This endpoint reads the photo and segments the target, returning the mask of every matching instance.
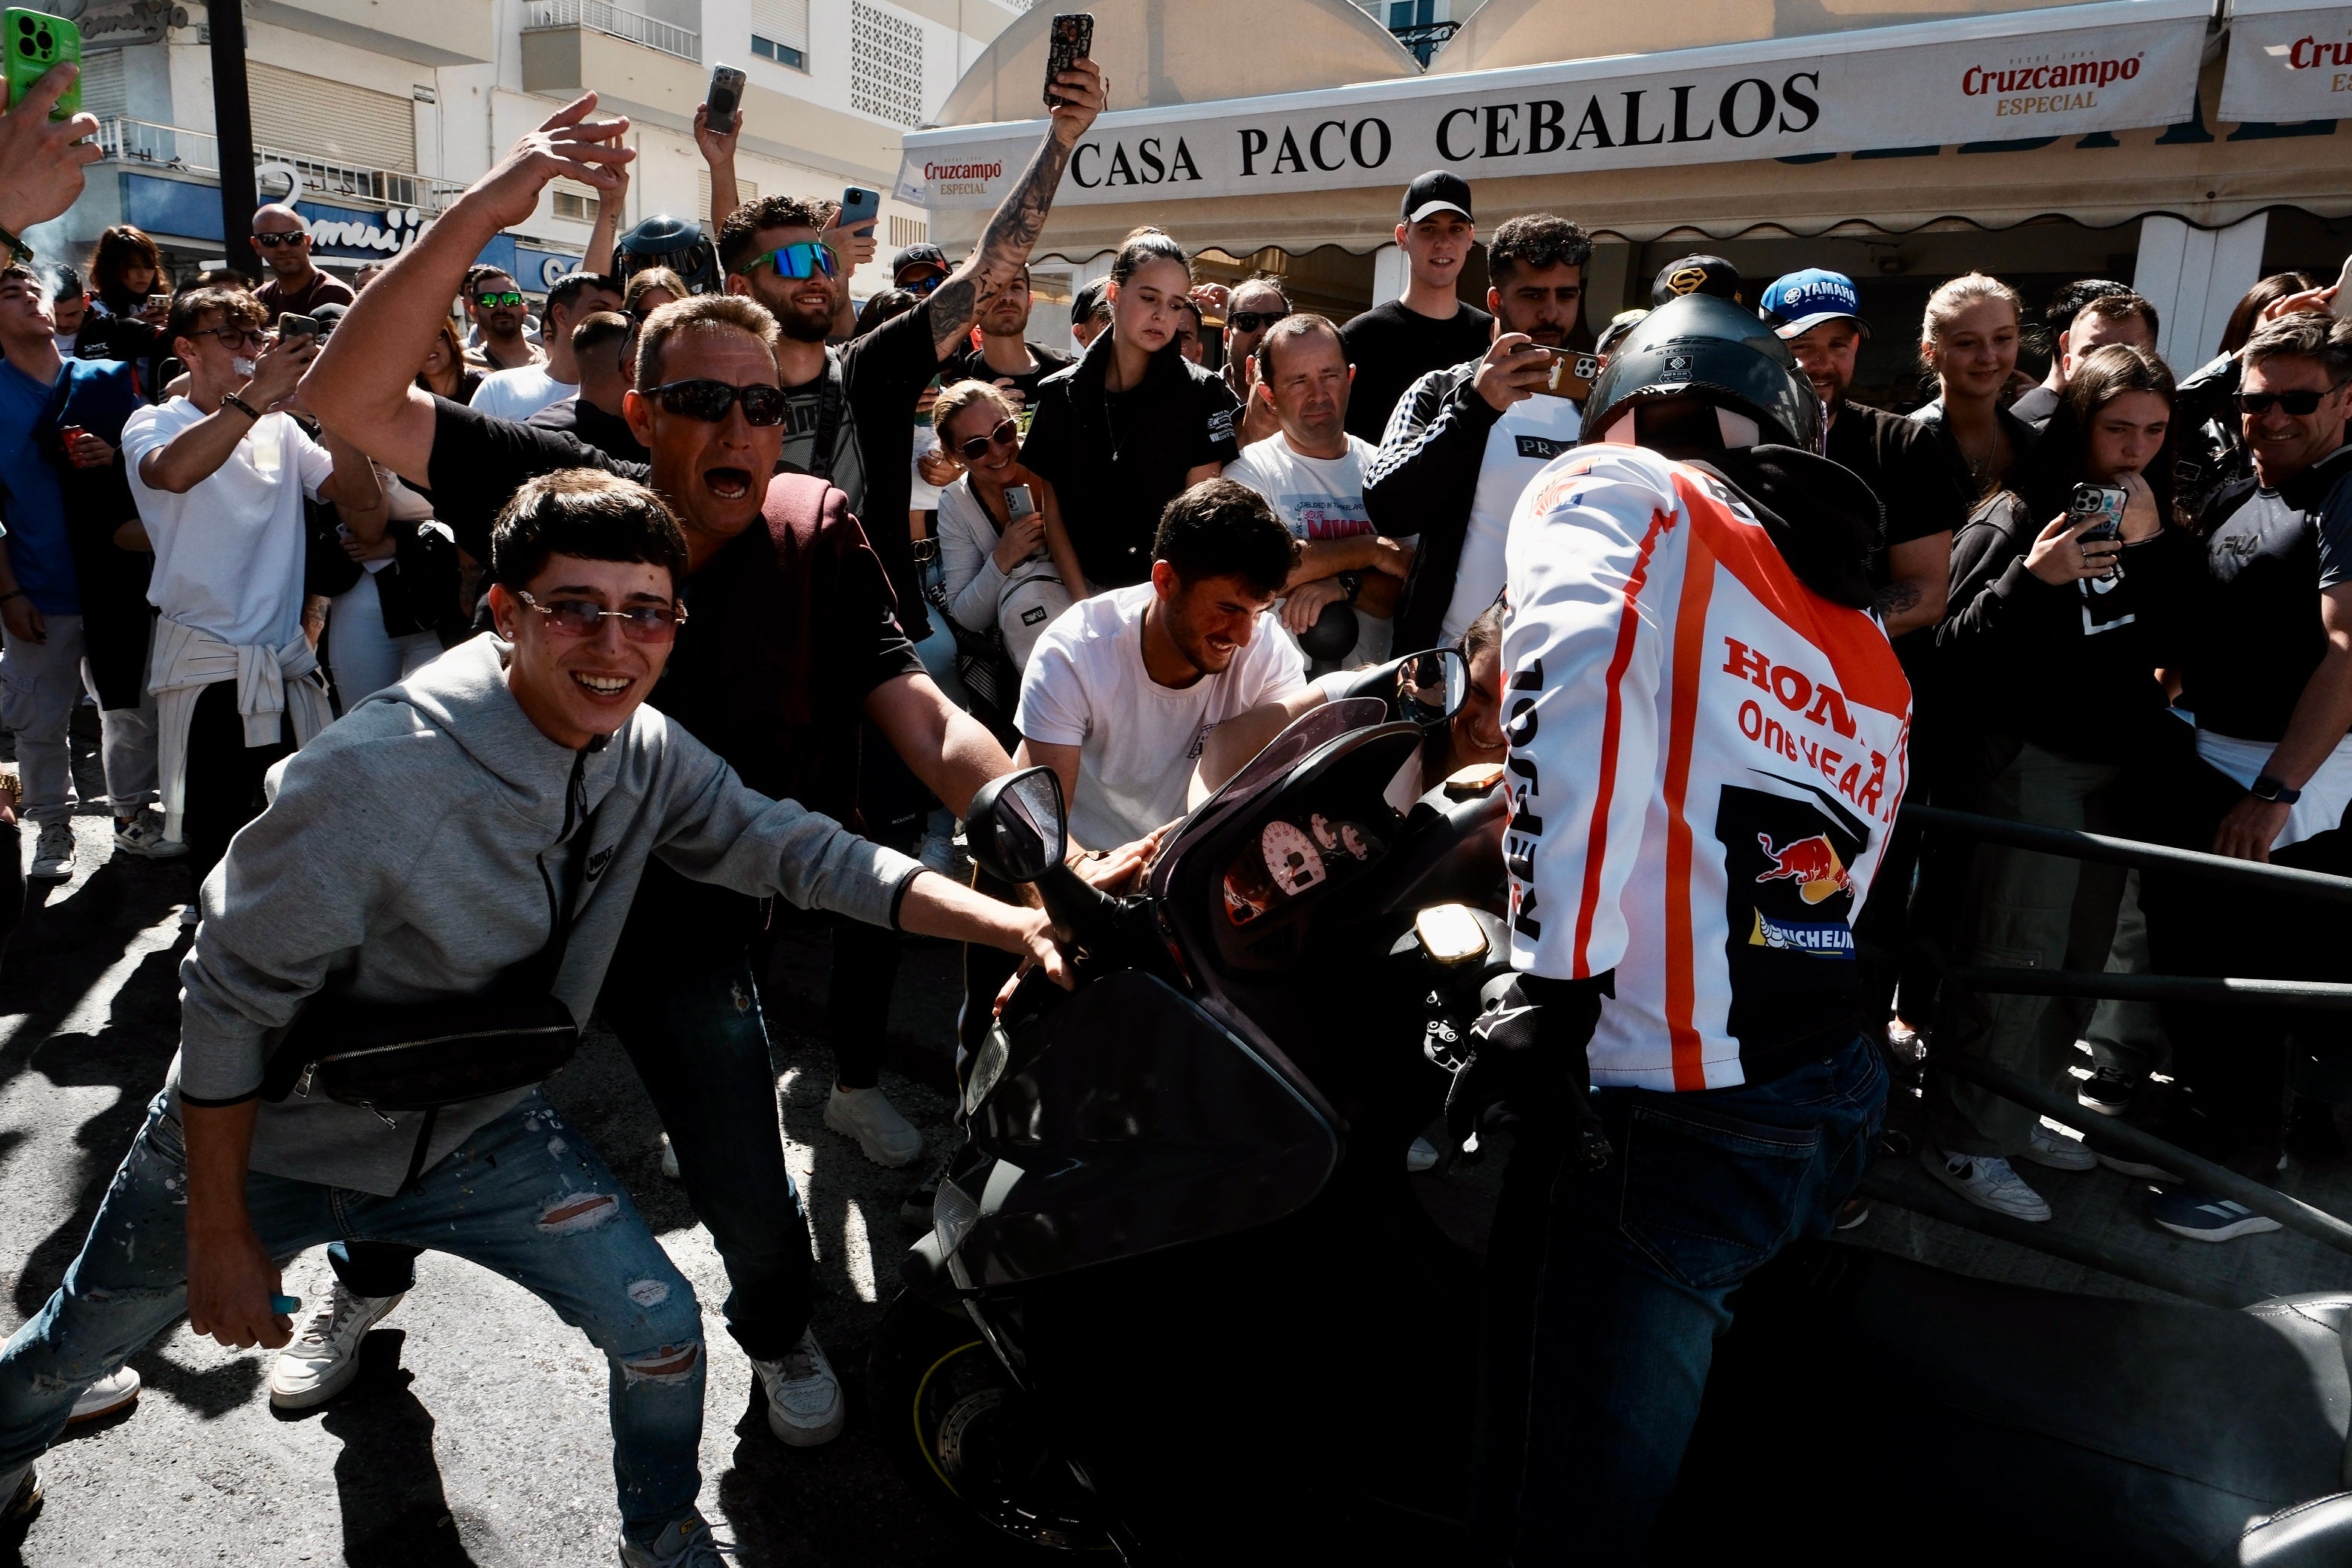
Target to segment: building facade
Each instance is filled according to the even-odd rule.
[[[690,132],[714,64],[737,65],[748,75],[737,173],[745,192],[836,198],[852,184],[883,192],[879,261],[856,280],[859,295],[886,285],[889,251],[926,236],[925,213],[891,197],[902,132],[922,122],[1020,5],[996,0],[246,0],[246,58],[261,199],[296,201],[322,265],[342,273],[392,257],[522,133],[586,88],[599,92],[601,111],[628,115],[636,152],[620,226],[659,213],[710,220],[709,178]],[[105,226],[129,222],[156,237],[179,277],[221,261],[252,273],[259,264],[240,238],[221,236],[208,22],[202,5],[132,0],[86,10],[84,107],[100,118],[105,161],[92,168],[83,200],[34,239],[44,258],[79,259]],[[539,211],[484,253],[535,294],[578,263],[598,209],[592,191],[559,183],[543,195]]]

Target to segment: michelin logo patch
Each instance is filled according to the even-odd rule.
[[[1770,919],[1757,911],[1748,945],[1802,952],[1816,956],[1850,960],[1854,957],[1855,946],[1852,931],[1843,921],[1812,922],[1786,921]]]

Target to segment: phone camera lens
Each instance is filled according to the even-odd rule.
[[[37,25],[30,17],[20,17],[18,27],[21,32],[30,36],[36,29]]]
[[[51,34],[45,30],[38,34],[37,42],[40,52],[45,55],[51,53],[54,48],[54,40]]]
[[[18,43],[18,47],[21,53],[27,56],[33,56],[36,51],[35,45],[30,38],[19,38]]]

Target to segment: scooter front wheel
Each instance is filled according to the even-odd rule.
[[[895,1461],[917,1489],[978,1520],[1000,1534],[1055,1553],[1115,1552],[1098,1504],[1047,1441],[1029,1402],[970,1322],[903,1291],[886,1312],[869,1362],[869,1381],[878,1423]]]

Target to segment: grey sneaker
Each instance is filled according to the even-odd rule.
[[[125,1365],[89,1385],[77,1399],[68,1415],[69,1424],[98,1419],[121,1410],[136,1401],[142,1390],[142,1377],[134,1368]]]
[[[181,858],[188,852],[186,843],[165,837],[164,820],[161,814],[149,810],[142,810],[131,817],[117,817],[114,842],[117,852],[159,860]]]
[[[1939,1181],[1978,1206],[2029,1223],[2045,1223],[2052,1217],[2048,1204],[2012,1171],[2010,1163],[2002,1158],[1950,1153],[1923,1142],[1917,1154],[1923,1166]]]
[[[839,1380],[812,1331],[806,1331],[787,1356],[773,1362],[753,1358],[751,1363],[766,1395],[770,1430],[781,1441],[793,1447],[816,1447],[838,1436],[845,1423],[845,1405]]]
[[[631,1542],[625,1531],[618,1541],[621,1568],[727,1568],[726,1563],[706,1521],[695,1510],[666,1525],[649,1542],[638,1543]]]
[[[69,823],[51,823],[41,826],[33,863],[27,876],[31,880],[62,882],[72,878],[76,856],[76,839]]]
[[[404,1299],[401,1295],[372,1299],[355,1296],[339,1281],[334,1286],[328,1307],[318,1311],[278,1356],[268,1378],[270,1405],[278,1409],[293,1410],[311,1408],[333,1398],[350,1385],[360,1371],[359,1345],[365,1334]]]
[[[923,1149],[923,1134],[906,1121],[878,1088],[846,1089],[835,1084],[830,1092],[823,1118],[827,1129],[855,1140],[868,1159],[886,1168],[903,1168],[919,1157]]]

